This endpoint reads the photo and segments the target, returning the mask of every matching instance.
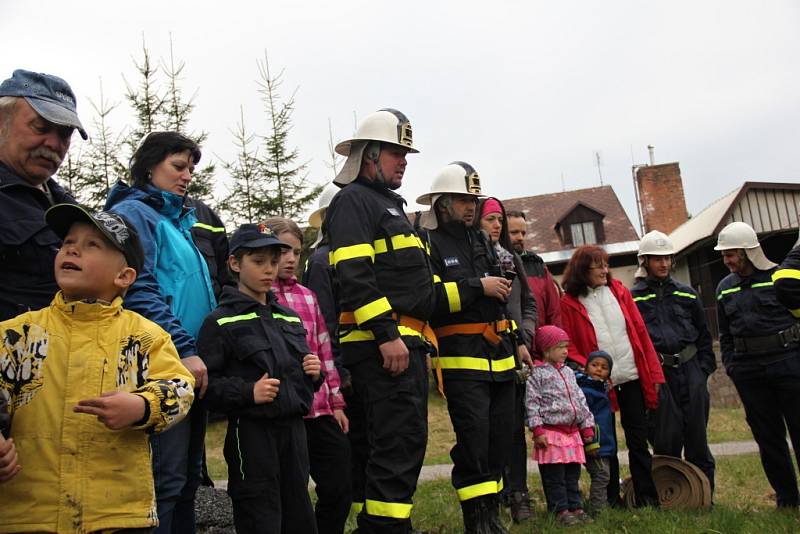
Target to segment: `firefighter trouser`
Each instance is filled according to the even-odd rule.
[[[307,444],[304,422],[300,416],[283,418],[265,419],[229,418],[223,453],[228,466],[228,493],[232,499],[234,522],[237,533],[249,533],[314,534],[318,531],[308,491],[309,463]]]
[[[374,355],[350,366],[353,396],[347,400],[351,425],[350,436],[353,457],[354,507],[359,510],[357,533],[411,533],[411,519],[412,499],[423,463],[427,439],[427,409],[428,375],[425,360],[426,351],[421,347],[409,348],[409,365],[406,371],[395,377],[383,368],[383,360],[378,350],[374,349]]]
[[[317,499],[315,510],[318,530],[319,534],[342,534],[350,510],[351,500],[351,484],[350,447],[348,438],[332,415],[324,415],[314,418],[305,420],[311,476],[315,483]]]
[[[784,360],[757,367],[750,367],[746,369],[729,368],[729,373],[740,396],[745,410],[747,420],[759,449],[762,465],[768,480],[776,493],[778,507],[796,507],[800,503],[795,471],[786,439],[786,428],[788,428],[796,458],[800,464],[800,356],[794,356]]]
[[[707,426],[710,404],[710,399],[707,384],[707,375],[699,365],[696,357],[677,367],[664,367],[666,382],[660,387],[658,408],[654,415],[654,424],[653,449],[655,454],[682,457],[702,470],[708,478],[713,492],[714,485],[715,461],[708,446],[707,435]]]
[[[511,445],[514,416],[515,384],[513,380],[499,382],[452,379],[445,378],[445,388],[449,413],[456,436],[456,443],[450,453],[453,461],[452,480],[460,502],[487,495],[496,495],[503,489],[502,472],[508,461]]]
[[[508,464],[504,470],[504,488],[503,493],[528,492],[527,481],[527,471],[528,453],[526,437],[526,426],[527,428],[525,401],[526,385],[515,380],[515,397],[513,410],[514,414],[512,441]]]

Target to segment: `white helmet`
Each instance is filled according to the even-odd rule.
[[[421,225],[428,229],[435,229],[438,225],[434,206],[437,200],[444,194],[458,194],[471,195],[477,197],[482,196],[480,178],[476,170],[469,164],[462,161],[456,161],[449,164],[436,175],[432,182],[430,192],[422,195],[417,198],[416,202],[423,205],[428,205],[432,207],[421,217]]]
[[[318,208],[310,214],[308,222],[311,227],[318,228],[322,226],[324,211],[327,209],[336,193],[341,189],[332,183],[326,186],[320,195],[318,202]]]
[[[654,230],[644,235],[640,241],[638,255],[640,257],[648,255],[674,255],[674,247],[672,242],[668,236],[660,231]]]
[[[348,157],[342,169],[335,178],[334,182],[341,185],[346,185],[352,182],[357,177],[360,170],[362,157],[365,147],[371,142],[387,143],[405,148],[411,153],[418,153],[419,151],[413,147],[411,123],[402,112],[389,108],[385,108],[369,115],[360,123],[354,136],[337,144],[335,148],[336,153]]]
[[[762,250],[756,233],[752,227],[743,222],[732,222],[722,229],[718,236],[718,241],[714,249],[720,251],[735,249],[744,249],[747,257],[758,270],[767,270],[777,265],[767,258]]]
[[[638,254],[637,253],[639,266],[634,275],[635,278],[646,278],[648,273],[645,266],[646,256],[653,255],[665,256],[674,254],[674,247],[672,242],[667,235],[659,231],[654,230],[644,235],[640,242]]]

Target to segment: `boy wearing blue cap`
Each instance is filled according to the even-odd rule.
[[[575,373],[577,382],[583,392],[590,410],[594,416],[595,430],[593,441],[585,446],[587,460],[585,465],[591,479],[589,500],[592,511],[596,513],[609,505],[607,491],[610,480],[610,459],[617,454],[617,448],[614,416],[608,392],[610,387],[608,380],[613,364],[613,360],[607,352],[599,350],[592,352],[588,355],[584,371]]]
[[[11,459],[17,464],[0,485],[2,512],[0,532],[91,532],[148,531],[157,524],[148,435],[171,427],[185,416],[193,400],[194,379],[181,363],[169,335],[156,324],[122,307],[123,296],[135,279],[144,259],[137,232],[122,216],[106,212],[90,213],[78,205],[60,204],[46,211],[46,223],[63,242],[55,260],[55,278],[60,289],[49,306],[0,323],[0,405],[6,404],[0,423],[10,418],[10,428],[2,429],[12,436],[19,456]],[[0,458],[0,472],[7,458]]]
[[[308,351],[304,327],[299,316],[290,308],[279,305],[270,289],[278,274],[278,265],[283,249],[290,246],[280,241],[266,225],[244,224],[231,236],[228,266],[238,282],[238,289],[223,287],[218,308],[206,318],[198,337],[198,353],[208,367],[209,381],[205,398],[211,410],[227,414],[228,422],[224,453],[228,468],[228,492],[232,500],[235,527],[238,532],[260,532],[268,529],[273,532],[307,534],[317,533],[315,516],[308,493],[309,462],[303,417],[311,408],[315,389],[321,386],[320,359]]]

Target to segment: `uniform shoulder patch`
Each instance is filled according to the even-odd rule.
[[[399,211],[395,208],[389,207],[391,208],[387,208],[387,212],[392,215],[395,216],[400,216],[400,215]]]

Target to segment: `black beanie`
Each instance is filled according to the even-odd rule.
[[[607,361],[608,365],[609,373],[613,370],[613,360],[607,352],[600,350],[597,351],[594,351],[589,354],[587,358],[586,364],[587,366],[594,359],[599,358],[603,358]]]

